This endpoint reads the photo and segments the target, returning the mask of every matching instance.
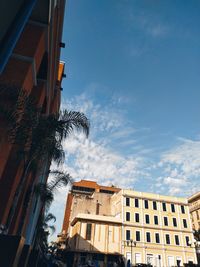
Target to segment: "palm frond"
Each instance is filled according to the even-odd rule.
[[[48,222],[53,220],[53,222],[56,222],[56,218],[52,213],[48,213],[45,217],[44,221],[45,219],[45,223],[49,223]]]
[[[89,134],[90,123],[86,116],[83,113],[74,111],[69,111],[65,109],[65,110],[62,111],[61,110],[59,120],[60,118],[60,126],[61,128],[64,127],[63,137],[65,138],[68,137],[69,133],[70,135],[74,129],[79,130],[77,131],[82,131],[86,134],[87,138]]]
[[[56,227],[53,225],[49,225],[48,227],[51,231],[52,236],[55,232],[56,230]]]
[[[46,183],[38,183],[35,187],[34,189],[35,191],[36,196],[40,197],[41,200],[44,204],[47,210],[49,208],[54,199],[54,195],[52,191],[50,190],[49,189]]]
[[[47,185],[49,189],[49,190],[54,191],[63,186],[67,186],[68,184],[72,182],[72,178],[69,173],[64,172],[56,170],[50,172],[53,177],[52,177],[50,182],[47,183]]]

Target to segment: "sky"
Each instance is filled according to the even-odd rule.
[[[74,132],[63,144],[66,154],[65,162],[62,168],[71,174],[74,180],[87,179],[94,180],[103,185],[113,185],[138,191],[152,192],[160,194],[186,197],[200,190],[200,101],[200,1],[196,0],[89,0],[67,0],[63,33],[63,41],[67,45],[62,51],[61,60],[65,61],[65,72],[67,76],[62,82],[62,107],[71,110],[81,111],[87,116],[91,123],[90,134],[88,139],[81,133]],[[57,234],[61,229],[66,199],[67,189],[63,188],[57,194],[51,210],[57,217]]]

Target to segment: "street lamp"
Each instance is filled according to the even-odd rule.
[[[200,264],[200,241],[198,241],[194,239],[193,241],[190,241],[188,242],[189,246],[195,245],[194,246],[196,251],[198,264]]]
[[[125,245],[127,245],[127,247],[131,247],[131,265],[132,267],[133,257],[133,247],[136,247],[136,241],[134,241],[131,239],[129,240],[124,241]]]

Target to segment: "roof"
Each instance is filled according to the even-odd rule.
[[[81,213],[77,214],[75,218],[72,220],[71,224],[72,226],[76,224],[77,221],[81,221],[92,222],[92,221],[99,222],[106,224],[110,223],[113,224],[122,224],[122,223],[121,219],[115,217],[109,216],[98,215],[88,214]]]
[[[189,196],[188,201],[189,203],[197,199],[200,199],[200,191],[194,194],[190,197]]]
[[[146,192],[142,192],[126,189],[124,189],[123,192],[123,196],[128,197],[137,197],[142,199],[146,199],[153,200],[162,201],[170,203],[172,202],[173,203],[188,205],[188,201],[187,198],[178,197],[163,195],[152,193]]]
[[[80,180],[82,181],[75,182],[74,181],[73,186],[84,187],[96,189],[103,190],[107,190],[115,192],[119,192],[121,189],[116,187],[110,186],[102,186],[97,183],[97,182],[89,180]]]

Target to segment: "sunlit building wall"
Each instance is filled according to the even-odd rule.
[[[123,253],[127,261],[129,259],[134,263],[149,263],[155,266],[183,266],[183,263],[191,262],[196,263],[196,259],[195,248],[190,243],[193,239],[192,227],[190,219],[189,208],[187,199],[141,192],[137,192],[133,190],[123,190],[123,201],[122,214],[123,228],[122,233]],[[133,240],[132,247],[132,254],[131,251],[130,240]]]

